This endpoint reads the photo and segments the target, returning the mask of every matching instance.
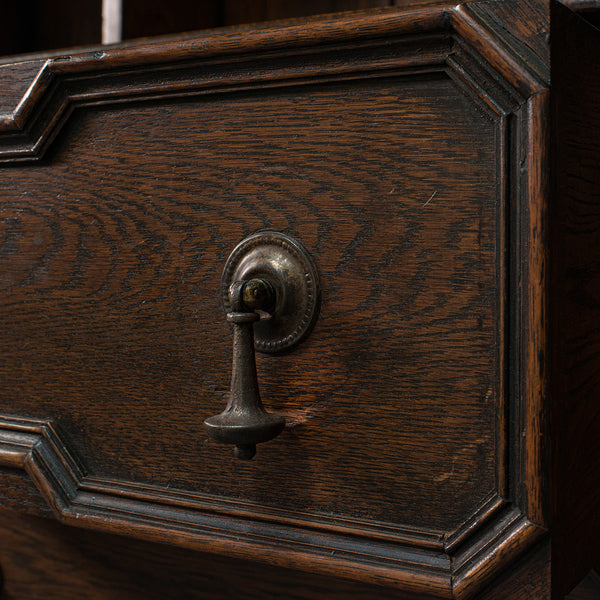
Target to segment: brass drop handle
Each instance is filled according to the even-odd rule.
[[[317,318],[320,302],[319,282],[315,264],[303,245],[287,235],[272,231],[263,231],[250,236],[237,245],[229,257],[224,270],[221,285],[226,318],[233,326],[233,359],[231,385],[227,406],[221,414],[205,419],[204,424],[208,435],[218,442],[233,444],[235,457],[248,460],[256,454],[256,445],[276,437],[285,428],[285,419],[264,409],[261,399],[256,369],[255,350],[272,354],[288,351],[306,338]]]
[[[235,444],[234,455],[241,459],[250,459],[256,454],[256,444],[267,441],[277,436],[285,427],[285,418],[265,411],[261,400],[256,368],[254,345],[254,323],[261,319],[256,310],[268,311],[275,306],[276,299],[274,287],[267,281],[262,279],[253,279],[247,282],[241,281],[234,282],[229,289],[229,298],[232,311],[227,313],[227,320],[233,324],[233,363],[229,401],[224,412],[205,420],[205,427],[212,438],[220,442]]]

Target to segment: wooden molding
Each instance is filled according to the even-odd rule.
[[[532,524],[514,508],[504,507],[494,525],[453,556],[445,551],[443,540],[414,535],[414,539],[375,528],[358,530],[355,524],[345,525],[339,520],[310,520],[299,515],[262,511],[257,507],[191,493],[155,489],[145,486],[90,478],[66,447],[51,422],[8,417],[0,418],[0,465],[25,471],[60,521],[71,525],[137,537],[204,551],[212,551],[242,558],[253,558],[287,567],[300,567],[324,574],[334,574],[416,593],[434,593],[441,598],[469,598],[489,578],[542,535],[544,530]]]
[[[513,219],[500,218],[501,258],[511,275],[503,296],[518,298],[514,305],[503,311],[502,391],[496,426],[498,439],[496,490],[457,530],[443,534],[410,530],[386,524],[274,510],[243,502],[90,477],[66,447],[51,422],[5,416],[0,419],[0,464],[26,471],[59,520],[72,524],[195,548],[393,586],[408,592],[435,594],[441,598],[471,598],[500,570],[531,546],[545,531],[543,456],[540,441],[544,433],[546,325],[544,313],[546,282],[545,198],[547,194],[547,158],[545,154],[547,83],[541,70],[531,70],[519,61],[518,53],[468,7],[437,6],[410,11],[379,11],[256,30],[243,28],[173,41],[139,44],[56,57],[30,63],[36,77],[16,107],[6,107],[0,118],[0,162],[39,161],[73,111],[99,105],[270,89],[328,82],[441,74],[450,78],[497,127],[501,184],[497,198],[504,212],[519,215]],[[516,343],[524,334],[527,343]]]
[[[444,6],[402,12],[383,10],[364,15],[314,19],[306,26],[297,24],[254,31],[244,28],[184,40],[175,45],[171,42],[133,45],[48,58],[35,76],[30,86],[16,107],[0,107],[0,161],[39,159],[75,107],[161,97],[174,97],[250,89],[257,87],[291,85],[317,81],[318,66],[334,55],[346,57],[345,64],[333,69],[329,63],[323,78],[356,77],[367,71],[383,76],[386,71],[431,69],[446,63],[450,56],[451,34],[467,43],[525,97],[539,92],[544,85],[539,76],[520,64],[514,52],[502,45],[496,36],[475,18],[471,7],[460,5],[454,8]],[[362,55],[367,47],[376,51],[379,45],[383,54],[376,61]],[[348,61],[348,53],[355,55],[359,62]],[[40,61],[33,60],[30,67],[35,70]],[[239,68],[232,67],[232,55]],[[392,39],[398,44],[388,48]],[[197,76],[201,66],[204,77]],[[249,75],[248,66],[255,71]],[[122,84],[126,77],[129,85]]]

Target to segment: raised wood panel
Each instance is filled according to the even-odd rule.
[[[468,598],[534,543],[546,522],[542,447],[545,374],[545,228],[543,210],[547,178],[544,75],[521,64],[509,38],[496,34],[473,9],[439,7],[402,13],[384,11],[244,32],[234,31],[199,38],[61,57],[46,62],[23,102],[3,116],[2,290],[3,346],[0,452],[4,466],[25,470],[60,520],[85,526],[388,585],[409,593]],[[265,403],[289,417],[289,426],[279,439],[260,448],[255,462],[242,463],[203,436],[202,419],[221,410],[229,379],[229,334],[219,303],[219,279],[226,256],[242,237],[265,226],[299,237],[315,257],[323,285],[322,313],[310,338],[292,354],[258,360]]]
[[[497,161],[498,131],[447,78],[341,85],[204,101],[80,111],[72,116],[42,165],[11,172],[3,191],[4,257],[2,307],[7,322],[2,345],[13,348],[2,369],[5,411],[57,419],[92,476],[137,481],[297,509],[407,524],[434,531],[453,531],[496,490],[497,420],[499,386],[498,315]],[[230,379],[230,334],[219,304],[219,281],[225,256],[246,234],[264,227],[289,232],[311,249],[319,269],[323,293],[321,317],[310,339],[292,355],[259,358],[258,367],[266,405],[287,415],[291,425],[279,440],[261,447],[256,462],[239,464],[224,447],[206,443],[202,418],[219,410]],[[478,166],[450,185],[451,175],[470,162]],[[136,159],[142,146],[146,157],[141,165]]]

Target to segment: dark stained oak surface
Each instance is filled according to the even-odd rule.
[[[72,598],[85,598],[91,600],[242,600],[289,598],[297,600],[319,599],[386,600],[398,599],[397,594],[381,587],[364,585],[342,580],[332,585],[331,579],[275,567],[258,566],[251,561],[232,561],[182,549],[123,538],[118,536],[88,532],[43,519],[28,519],[3,512],[0,516],[0,564],[3,570],[4,584],[0,594],[0,600],[66,600]],[[41,551],[32,555],[23,550],[36,546]]]
[[[183,549],[67,527],[45,519],[18,516],[0,510],[0,532],[3,542],[0,548],[0,564],[3,568],[4,584],[0,600],[63,600],[74,597],[84,597],[93,600],[274,600],[282,598],[294,600],[432,600],[431,596],[407,595],[378,586],[369,585],[271,566],[258,565],[250,561],[225,559]],[[547,543],[535,547],[523,559],[520,565],[505,573],[477,596],[476,600],[540,600],[549,591],[545,579],[549,567]],[[597,596],[590,596],[594,582],[591,577],[569,600],[594,600]],[[22,549],[32,547],[44,549],[36,555],[30,556]]]
[[[598,153],[595,108],[597,33],[589,23],[562,8],[541,0],[444,4],[436,1],[403,10],[382,10],[155,40],[0,65],[0,163],[0,503],[20,516],[0,515],[0,559],[8,597],[65,597],[67,587],[80,597],[259,597],[303,598],[330,597],[481,600],[559,600],[598,562],[598,472],[590,468],[598,454],[596,386],[597,211],[594,204]],[[208,441],[201,423],[225,406],[231,370],[231,333],[220,304],[220,276],[228,255],[241,239],[262,228],[280,230],[302,241],[316,261],[322,285],[322,312],[307,342],[283,356],[258,356],[259,377],[267,409],[285,415],[289,425],[277,440],[260,445],[254,462],[237,461],[230,448]]]
[[[221,97],[199,102],[147,104],[75,111],[42,164],[3,170],[1,274],[3,327],[2,406],[5,413],[54,419],[91,475],[204,492],[289,507],[452,531],[494,490],[498,380],[498,262],[497,129],[489,118],[445,76],[426,76]],[[266,227],[287,232],[302,240],[317,261],[323,287],[322,315],[308,341],[290,355],[257,359],[265,404],[287,415],[291,424],[278,441],[260,446],[257,459],[248,465],[232,459],[230,449],[207,442],[201,423],[222,406],[230,375],[230,334],[219,303],[219,280],[228,252],[248,233]]]
[[[64,600],[73,596],[99,600],[232,600],[267,600],[285,597],[296,600],[432,600],[431,596],[406,595],[377,586],[370,586],[342,579],[338,580],[240,560],[229,561],[201,553],[104,534],[93,533],[63,526],[44,519],[23,517],[2,511],[0,515],[0,532],[4,543],[0,548],[0,563],[3,567],[4,584],[0,600]],[[539,544],[526,555],[518,566],[501,575],[477,596],[477,600],[539,600],[548,594],[549,544]],[[597,600],[600,578],[592,572],[566,600]],[[33,547],[45,549],[35,557],[28,556],[22,549]]]
[[[0,532],[3,542],[0,548],[3,584],[0,593],[0,600],[62,600],[73,597],[84,597],[93,600],[245,600],[290,598],[296,600],[375,600],[431,600],[431,596],[404,595],[384,588],[310,574],[238,560],[231,561],[202,553],[105,534],[94,533],[67,527],[45,519],[23,517],[0,510]],[[549,544],[539,544],[523,558],[519,565],[502,574],[477,596],[477,600],[540,600],[548,595]],[[568,596],[567,600],[597,600],[600,589],[600,576],[593,572]],[[27,553],[30,548],[44,549],[36,553]]]

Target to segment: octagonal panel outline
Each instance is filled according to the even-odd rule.
[[[118,48],[47,60],[17,108],[0,121],[0,162],[39,160],[76,107],[167,98],[334,81],[445,72],[501,128],[501,154],[507,177],[512,164],[526,162],[528,168],[520,174],[519,197],[506,187],[501,192],[511,211],[526,215],[515,227],[505,221],[503,239],[510,239],[512,264],[525,265],[523,273],[511,272],[510,280],[524,282],[523,291],[511,318],[533,329],[540,317],[536,290],[545,275],[536,268],[536,253],[543,252],[542,240],[533,234],[544,195],[543,124],[547,91],[544,85],[465,10],[459,6],[345,17],[346,29],[339,27],[339,20],[316,19],[302,32],[296,25],[260,33],[246,43],[228,32],[207,42],[192,38],[181,44],[179,53],[167,52],[168,43]],[[492,494],[460,529],[445,536],[357,521],[327,520],[315,515],[290,515],[283,511],[263,511],[241,503],[86,477],[85,470],[69,452],[52,423],[5,416],[0,422],[0,464],[25,470],[61,520],[103,530],[118,530],[124,524],[141,537],[246,557],[250,553],[267,562],[276,549],[286,550],[288,564],[392,585],[407,591],[435,593],[444,598],[467,598],[543,534],[541,450],[525,443],[539,436],[543,397],[536,393],[546,377],[525,356],[517,354],[517,342],[509,339],[504,372],[517,370],[519,381],[512,384],[523,400],[510,399],[508,407],[527,435],[514,456],[508,438],[499,454],[498,493]],[[198,78],[198,65],[222,69],[234,53],[265,71],[255,77],[225,72],[221,80]],[[368,59],[335,63],[335,57],[355,50],[357,56],[369,48]],[[289,68],[299,55],[305,61],[306,71]],[[314,71],[326,54],[331,67]],[[542,337],[534,342],[540,352],[545,351]],[[242,541],[236,527],[242,524],[245,531]],[[318,36],[321,47],[304,35]],[[526,489],[518,498],[515,490]]]

